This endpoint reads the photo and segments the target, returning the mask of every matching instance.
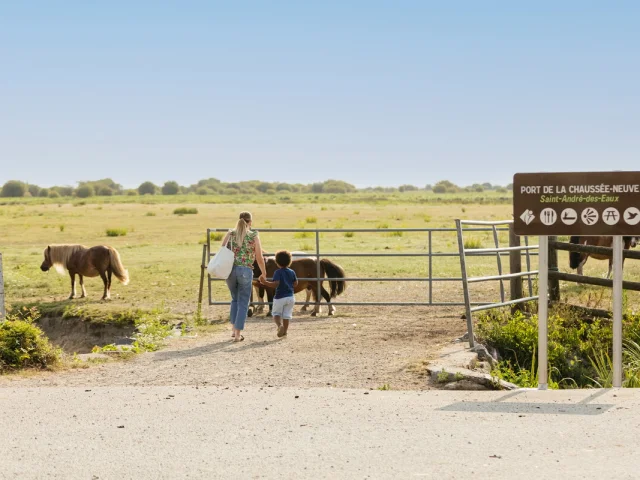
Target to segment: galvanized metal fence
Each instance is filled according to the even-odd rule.
[[[357,306],[454,306],[471,305],[478,306],[491,305],[491,302],[469,302],[467,293],[463,301],[434,301],[433,285],[440,282],[452,282],[466,285],[466,276],[454,277],[434,277],[434,260],[440,259],[444,257],[460,257],[460,252],[435,252],[433,246],[433,234],[440,234],[457,232],[460,237],[459,228],[406,228],[364,229],[259,229],[263,239],[265,235],[275,233],[310,233],[315,236],[315,253],[293,254],[300,257],[315,257],[315,259],[334,257],[412,257],[421,259],[425,261],[428,273],[426,277],[361,277],[331,278],[321,277],[319,261],[317,263],[317,276],[312,278],[300,278],[300,280],[315,281],[319,279],[323,281],[372,282],[425,282],[425,298],[421,301],[401,301],[369,302],[353,301],[331,302],[332,305]],[[373,233],[410,232],[424,235],[426,244],[426,252],[404,253],[366,253],[324,252],[321,248],[321,233],[345,233],[347,232],[360,233]],[[475,251],[467,251],[466,255],[473,256],[495,256],[500,263],[500,257],[509,254],[508,250],[482,249]],[[207,233],[207,243],[203,258],[208,260],[215,255],[211,247],[211,233],[218,232],[227,232],[229,228],[208,228]],[[478,227],[464,228],[465,232],[492,232],[497,240],[497,231],[507,231],[506,227],[501,229],[494,226],[482,226]],[[212,283],[220,280],[207,275],[208,279],[208,291],[209,305],[228,305],[229,301],[214,300],[212,294]],[[313,302],[296,302],[296,305],[313,305]],[[320,297],[320,281],[317,285],[318,300]],[[266,305],[268,302],[254,302],[254,305]],[[266,257],[275,253],[265,253]],[[213,250],[217,250],[217,245]]]
[[[473,312],[512,305],[537,300],[538,296],[533,296],[532,275],[537,275],[538,271],[531,271],[531,261],[532,251],[538,250],[538,245],[528,245],[528,237],[524,237],[525,246],[515,246],[501,247],[499,243],[498,226],[508,226],[513,225],[513,220],[492,221],[461,220],[457,219],[456,224],[465,309],[470,347],[474,348],[475,344],[472,316]],[[471,255],[479,254],[496,255],[498,275],[477,277],[468,277],[467,268],[466,256]],[[500,302],[483,304],[473,307],[474,303],[470,299],[469,284],[474,283],[487,282],[490,281],[500,281]],[[476,227],[481,226],[488,228],[493,232],[494,248],[466,248],[463,236],[464,232],[472,231],[472,228],[462,228],[467,225]],[[528,283],[529,297],[513,298],[507,302],[505,296],[504,279],[527,277]],[[503,274],[501,258],[502,253],[520,255],[525,251],[526,265],[526,271]]]

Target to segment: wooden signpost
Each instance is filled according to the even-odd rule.
[[[640,236],[640,172],[576,172],[570,173],[519,173],[514,175],[513,189],[514,199],[514,230],[517,235],[539,235],[539,296],[538,367],[539,389],[546,389],[548,381],[547,358],[548,283],[548,237],[559,235],[601,236],[613,236],[613,387],[622,387],[622,235]]]

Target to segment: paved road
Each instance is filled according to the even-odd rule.
[[[475,478],[508,479],[637,478],[640,474],[640,391],[623,390],[543,392],[404,392],[326,389],[189,387],[123,387],[49,388],[0,388],[0,478],[123,479],[229,478],[418,478],[422,479]]]

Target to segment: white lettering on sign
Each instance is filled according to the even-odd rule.
[[[523,186],[525,185],[521,186],[521,192],[519,193],[530,194],[539,194],[541,190],[541,186]]]

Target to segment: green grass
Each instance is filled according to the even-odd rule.
[[[351,195],[311,198],[306,204],[270,204],[247,198],[242,204],[211,202],[218,197],[178,196],[171,198],[160,196],[87,198],[87,205],[76,207],[67,199],[54,202],[37,203],[38,198],[25,199],[24,203],[10,203],[0,206],[0,241],[3,257],[6,299],[8,304],[32,304],[62,312],[65,308],[81,309],[84,316],[103,318],[137,310],[148,311],[158,308],[164,298],[169,317],[183,321],[195,312],[203,243],[207,228],[234,228],[239,211],[251,210],[265,251],[274,252],[281,249],[315,252],[315,238],[293,238],[295,234],[267,232],[269,228],[296,228],[310,216],[316,217],[318,225],[334,225],[342,221],[349,232],[323,233],[320,240],[321,253],[427,253],[429,235],[425,232],[404,232],[403,237],[390,237],[384,227],[378,232],[358,233],[356,229],[381,227],[392,218],[403,217],[403,228],[454,228],[454,219],[460,217],[461,203],[443,203],[429,206],[430,222],[424,222],[425,206],[418,201],[394,204],[353,202]],[[86,278],[87,299],[66,300],[69,294],[69,275],[58,275],[54,270],[46,274],[39,270],[43,250],[47,245],[57,243],[81,243],[88,246],[105,244],[105,231],[115,226],[127,230],[126,236],[109,237],[109,244],[118,250],[131,278],[130,285],[124,286],[113,280],[112,302],[101,302],[103,284],[99,278]],[[377,258],[340,257],[336,259],[349,276],[428,276],[428,258],[397,257]],[[467,218],[482,220],[508,219],[512,214],[511,204],[493,204],[487,200],[477,204],[465,204]],[[596,288],[565,285],[562,294],[582,305],[586,302],[605,308],[610,304],[610,293]],[[496,257],[467,257],[468,276],[497,275]],[[457,257],[433,257],[433,275],[437,277],[459,277],[460,263]],[[432,232],[432,252],[457,253],[457,236],[453,232]],[[473,301],[494,301],[500,296],[496,284],[472,284],[471,293]],[[372,282],[352,282],[342,300],[368,300]],[[458,284],[434,284],[434,301],[452,300]],[[585,266],[585,273],[600,277],[607,271],[607,263],[590,259]],[[424,283],[414,286],[408,282],[402,294],[410,301],[424,297]],[[629,260],[625,263],[625,280],[640,281],[640,263]],[[198,208],[199,214],[180,217],[171,213],[185,201]],[[223,282],[213,282],[213,298],[226,300],[229,294]],[[208,320],[224,314],[223,307],[202,310]],[[629,292],[629,308],[640,305],[638,292]],[[561,271],[568,271],[568,257],[565,252],[559,252]],[[483,235],[473,232],[485,245],[492,244],[491,234]],[[219,243],[225,232],[212,232],[212,239]],[[508,257],[502,257],[503,269],[508,269]],[[152,203],[155,216],[146,216]],[[95,205],[103,206],[102,211],[95,211]],[[533,268],[537,263],[537,257],[532,257]],[[304,198],[291,196],[299,202]]]
[[[317,219],[316,217],[306,217],[305,222],[308,224],[316,224],[318,220]]]
[[[464,240],[464,246],[465,250],[470,249],[478,249],[483,248],[481,240],[477,238],[469,238]]]
[[[113,237],[126,236],[128,231],[124,228],[110,228],[106,230],[106,235],[109,237]]]
[[[173,213],[177,215],[198,214],[198,209],[196,208],[181,207],[179,208],[174,209]]]

